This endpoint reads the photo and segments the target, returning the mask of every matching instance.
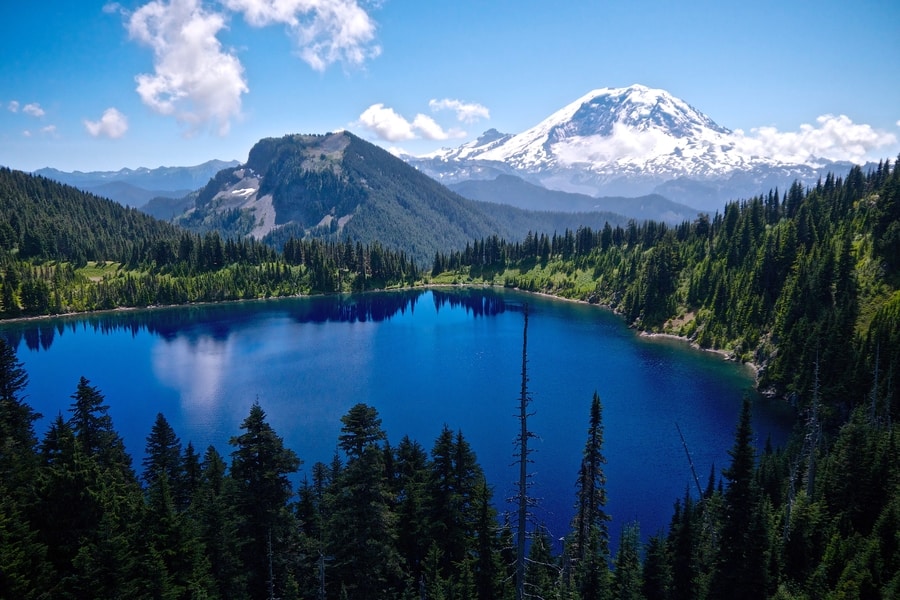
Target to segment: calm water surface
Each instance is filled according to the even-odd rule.
[[[528,424],[539,437],[534,444],[534,496],[540,499],[536,516],[556,538],[566,535],[574,500],[574,483],[586,435],[591,397],[596,389],[603,401],[607,485],[614,541],[623,524],[639,520],[644,537],[667,527],[674,501],[694,482],[675,423],[679,423],[704,486],[713,464],[718,472],[727,465],[742,397],[752,389],[752,374],[745,368],[677,341],[637,337],[617,316],[601,308],[509,292],[488,290],[416,291],[339,297],[306,298],[136,311],[10,324],[0,327],[0,334],[15,344],[30,376],[27,399],[45,418],[36,425],[41,436],[52,417],[67,411],[80,376],[86,377],[105,394],[110,414],[139,470],[146,439],[158,411],[163,413],[185,445],[190,440],[201,455],[209,444],[230,455],[229,438],[240,433],[239,425],[257,398],[275,429],[304,462],[298,482],[317,461],[329,462],[335,453],[341,418],[358,401],[376,407],[393,446],[406,434],[430,450],[443,425],[463,432],[482,464],[501,512],[514,490],[513,445],[520,383],[523,303],[529,303],[528,359],[534,415]],[[779,406],[758,398],[754,404],[754,429],[760,449],[770,435],[776,447],[786,440],[792,418]]]

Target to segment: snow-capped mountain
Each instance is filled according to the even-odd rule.
[[[445,149],[410,161],[416,167],[446,184],[472,179],[491,179],[502,173],[516,175],[546,188],[594,195],[619,195],[634,196],[660,192],[673,200],[704,209],[717,208],[727,200],[766,192],[771,187],[785,187],[794,180],[815,181],[824,170],[834,169],[836,164],[821,160],[814,164],[785,164],[757,154],[745,138],[718,124],[691,105],[661,89],[633,85],[625,88],[605,88],[592,91],[554,113],[527,131],[513,135],[490,130],[476,140],[454,149]]]

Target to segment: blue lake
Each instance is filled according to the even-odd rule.
[[[276,431],[304,462],[298,482],[317,461],[329,462],[336,450],[341,418],[358,401],[376,407],[393,446],[406,434],[430,450],[443,425],[461,431],[474,449],[492,487],[497,508],[506,511],[517,471],[512,467],[520,384],[524,302],[529,304],[528,363],[533,415],[528,423],[537,436],[532,468],[537,521],[546,524],[555,539],[566,534],[571,519],[577,471],[586,436],[591,398],[596,389],[602,399],[608,497],[614,543],[623,524],[639,520],[644,537],[667,528],[674,502],[695,486],[676,424],[680,426],[704,486],[713,463],[718,473],[727,465],[742,397],[752,391],[752,372],[676,340],[640,337],[607,309],[502,290],[447,290],[375,293],[356,296],[301,298],[120,312],[2,324],[0,333],[14,345],[29,374],[28,400],[44,417],[36,427],[41,436],[52,417],[67,410],[80,375],[104,392],[112,419],[140,471],[145,441],[158,411],[164,413],[185,446],[190,440],[201,455],[209,444],[229,456],[228,438],[236,435],[253,402],[258,400]],[[783,405],[754,397],[754,433],[761,449],[769,436],[776,447],[786,442],[793,418]]]

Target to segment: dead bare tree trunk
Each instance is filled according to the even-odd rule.
[[[528,446],[528,440],[531,435],[527,427],[528,407],[530,403],[530,398],[527,388],[528,379],[527,374],[527,347],[528,305],[524,304],[524,321],[522,359],[521,389],[519,409],[520,432],[517,437],[519,472],[517,495],[517,542],[516,565],[516,600],[523,600],[525,596],[526,528],[529,500],[527,491],[528,485],[528,472],[527,468],[529,451]]]

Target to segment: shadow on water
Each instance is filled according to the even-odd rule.
[[[252,322],[262,313],[275,311],[298,323],[381,322],[413,310],[425,289],[388,292],[375,292],[343,296],[325,296],[167,307],[82,314],[43,319],[0,323],[0,335],[15,349],[23,342],[29,351],[49,351],[55,339],[69,331],[87,330],[105,334],[129,330],[133,336],[145,331],[169,340],[183,334],[194,338],[202,336],[224,341],[235,331]],[[461,288],[457,290],[431,290],[436,310],[444,306],[455,308],[461,307],[476,317],[497,315],[509,310],[521,310],[521,306],[507,304],[499,294],[490,290]]]

